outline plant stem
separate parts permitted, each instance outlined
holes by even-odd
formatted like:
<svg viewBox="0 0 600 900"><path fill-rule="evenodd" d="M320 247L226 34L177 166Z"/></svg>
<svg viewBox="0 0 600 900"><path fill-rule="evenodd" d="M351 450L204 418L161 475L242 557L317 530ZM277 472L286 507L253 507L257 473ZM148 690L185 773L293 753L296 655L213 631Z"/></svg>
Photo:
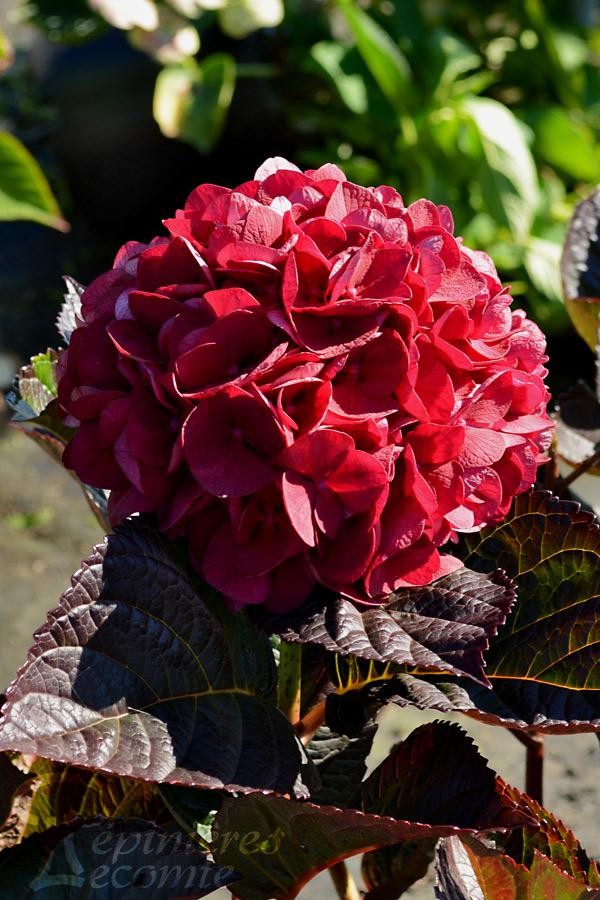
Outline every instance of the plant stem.
<svg viewBox="0 0 600 900"><path fill-rule="evenodd" d="M562 493L573 482L597 463L600 462L600 448L596 452L582 462L567 475L556 482L554 489L556 494Z"/></svg>
<svg viewBox="0 0 600 900"><path fill-rule="evenodd" d="M525 787L526 793L541 805L543 802L543 774L544 752L544 739L543 735L536 733L529 733L513 731L514 736L525 746L527 751L526 760L526 770Z"/></svg>
<svg viewBox="0 0 600 900"><path fill-rule="evenodd" d="M282 641L280 647L280 657L278 671L278 684L277 689L278 707L294 726L300 719L301 695L301 671L302 649L300 644L287 643Z"/></svg>
<svg viewBox="0 0 600 900"><path fill-rule="evenodd" d="M303 744L308 743L312 738L314 734L325 721L325 701L322 701L310 709L303 718L296 722L296 731Z"/></svg>
<svg viewBox="0 0 600 900"><path fill-rule="evenodd" d="M343 860L330 867L329 872L338 896L342 900L361 900L361 895L352 876L348 871L345 863Z"/></svg>

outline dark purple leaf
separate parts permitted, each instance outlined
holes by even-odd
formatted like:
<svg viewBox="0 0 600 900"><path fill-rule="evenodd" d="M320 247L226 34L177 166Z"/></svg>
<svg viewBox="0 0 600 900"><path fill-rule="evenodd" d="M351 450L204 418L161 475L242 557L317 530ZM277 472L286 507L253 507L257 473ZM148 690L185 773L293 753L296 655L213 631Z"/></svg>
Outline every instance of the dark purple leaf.
<svg viewBox="0 0 600 900"><path fill-rule="evenodd" d="M0 749L14 749L77 766L89 767L122 776L211 788L264 789L292 792L302 765L301 746L291 726L270 700L276 673L269 641L241 614L229 613L189 572L173 545L138 520L131 520L96 548L72 580L72 585L38 631L28 657L8 691L0 732Z"/></svg>
<svg viewBox="0 0 600 900"><path fill-rule="evenodd" d="M524 680L492 679L492 689L487 689L472 682L453 680L431 676L416 676L401 674L387 679L373 680L354 690L330 694L327 701L327 721L330 727L352 734L385 703L393 702L401 706L414 706L420 709L432 709L442 712L461 712L488 724L514 729L547 733L570 733L600 731L600 691L574 691Z"/></svg>
<svg viewBox="0 0 600 900"><path fill-rule="evenodd" d="M406 890L426 875L430 865L434 858L437 839L426 839L418 841L408 841L365 853L361 863L361 873L368 889L362 900L395 900L403 895Z"/></svg>
<svg viewBox="0 0 600 900"><path fill-rule="evenodd" d="M92 897L96 900L112 900L117 897L144 900L173 900L184 897L203 897L236 880L236 874L210 862L192 841L179 832L169 832L147 821L137 819L119 820L79 820L33 835L18 845L0 853L0 880L3 896L23 900L79 900L83 897Z"/></svg>
<svg viewBox="0 0 600 900"><path fill-rule="evenodd" d="M487 576L462 568L428 586L399 590L385 606L358 606L344 598L332 599L318 595L308 607L303 607L295 614L283 617L271 617L262 623L266 630L278 632L285 641L321 646L327 651L383 663L437 670L468 676L487 684L483 656L490 639L504 621L514 601L515 593L509 580L500 571Z"/></svg>
<svg viewBox="0 0 600 900"><path fill-rule="evenodd" d="M464 540L467 549L465 559L471 567L480 570L489 570L499 565L517 582L518 601L496 637L492 639L486 656L488 677L529 681L574 690L600 690L600 668L597 664L600 647L600 528L592 515L582 510L577 503L557 499L547 492L532 492L517 497L507 518L502 524L488 527L478 534L467 535Z"/></svg>
<svg viewBox="0 0 600 900"><path fill-rule="evenodd" d="M404 841L419 840L430 841L444 835L502 829L523 823L523 816L501 782L478 754L469 738L456 726L434 723L413 733L363 784L361 801L364 811L314 805L255 793L234 799L226 797L215 821L213 832L213 851L216 861L237 871L243 877L234 890L242 900L295 897L305 883L320 871L349 856ZM463 753L471 768L473 784L480 790L478 798L464 780ZM432 824L426 818L409 821L401 817L406 813L431 815ZM438 802L430 798L431 790L438 790ZM444 742L447 738L450 742L444 755Z"/></svg>
<svg viewBox="0 0 600 900"><path fill-rule="evenodd" d="M353 805L357 795L357 791L366 771L366 760L371 750L377 726L368 722L357 737L350 737L333 732L325 725L318 730L306 747L308 756L316 766L321 784L317 792L311 795L312 801L319 804L346 807Z"/></svg>

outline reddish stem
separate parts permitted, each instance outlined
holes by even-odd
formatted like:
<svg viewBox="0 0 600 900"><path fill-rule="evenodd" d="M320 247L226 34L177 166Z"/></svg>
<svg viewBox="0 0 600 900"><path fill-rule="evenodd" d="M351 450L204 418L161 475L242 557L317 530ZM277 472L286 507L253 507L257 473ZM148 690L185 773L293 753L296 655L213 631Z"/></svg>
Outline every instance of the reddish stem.
<svg viewBox="0 0 600 900"><path fill-rule="evenodd" d="M525 746L527 751L526 760L526 772L525 785L526 793L541 805L543 804L543 775L544 753L544 738L542 734L513 731L514 736Z"/></svg>
<svg viewBox="0 0 600 900"><path fill-rule="evenodd" d="M305 716L296 723L295 728L298 736L304 744L308 743L312 738L314 734L325 721L325 701L321 701L306 713Z"/></svg>

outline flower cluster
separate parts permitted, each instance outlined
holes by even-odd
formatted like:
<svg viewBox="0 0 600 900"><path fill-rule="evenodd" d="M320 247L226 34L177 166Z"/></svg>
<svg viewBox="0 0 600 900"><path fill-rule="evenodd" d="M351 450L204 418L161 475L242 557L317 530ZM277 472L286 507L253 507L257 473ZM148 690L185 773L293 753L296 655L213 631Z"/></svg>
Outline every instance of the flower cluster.
<svg viewBox="0 0 600 900"><path fill-rule="evenodd" d="M454 236L450 210L422 199L407 207L391 187L366 188L350 183L334 164L304 172L282 159L262 164L254 179L232 190L212 185L198 186L175 217L164 222L169 235L146 244L128 243L118 252L113 269L97 278L82 295L82 320L60 362L59 400L71 423L78 426L64 459L85 483L111 489L110 512L114 522L133 512L153 511L167 534L186 537L194 566L234 607L261 603L278 612L302 603L316 581L361 601L378 603L399 586L425 584L456 567L456 561L437 550L458 532L474 531L505 516L514 495L532 485L550 439L551 423L546 411L544 337L521 311L510 311L510 298L487 255L467 249Z"/></svg>

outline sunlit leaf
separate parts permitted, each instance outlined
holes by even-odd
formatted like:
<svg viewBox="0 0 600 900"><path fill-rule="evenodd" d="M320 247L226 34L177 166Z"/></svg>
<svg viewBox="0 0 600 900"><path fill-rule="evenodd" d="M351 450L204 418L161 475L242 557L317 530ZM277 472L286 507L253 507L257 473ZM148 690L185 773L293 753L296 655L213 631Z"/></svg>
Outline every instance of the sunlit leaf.
<svg viewBox="0 0 600 900"><path fill-rule="evenodd" d="M68 231L68 225L62 217L59 207L45 176L35 159L17 138L6 132L0 132L0 221L21 220L29 220L64 231Z"/></svg>
<svg viewBox="0 0 600 900"><path fill-rule="evenodd" d="M597 664L600 639L600 528L592 515L584 511L575 503L559 500L546 492L531 491L516 498L507 517L501 524L487 527L477 534L465 536L465 561L473 568L485 571L501 566L517 583L518 601L496 637L492 639L486 657L489 677L522 679L577 690L600 690L600 668Z"/></svg>
<svg viewBox="0 0 600 900"><path fill-rule="evenodd" d="M338 6L343 14L361 55L367 67L384 95L395 108L402 112L407 104L410 94L413 90L410 68L406 58L389 34L355 3L350 0L338 0Z"/></svg>
<svg viewBox="0 0 600 900"><path fill-rule="evenodd" d="M497 221L506 223L517 240L522 242L529 233L535 211L538 189L535 165L521 126L512 113L506 106L493 99L480 97L470 97L462 101L461 107L477 129L482 149L484 162L481 172L481 188L485 202Z"/></svg>
<svg viewBox="0 0 600 900"><path fill-rule="evenodd" d="M542 238L530 236L527 241L524 256L524 262L527 273L533 284L541 294L550 299L556 301L562 301L562 292L560 270L560 262L562 250L562 246L554 241Z"/></svg>
<svg viewBox="0 0 600 900"><path fill-rule="evenodd" d="M81 297L85 289L83 285L79 284L76 280L69 276L64 276L66 290L63 303L56 321L56 325L59 332L67 346L73 332L78 325L81 312Z"/></svg>
<svg viewBox="0 0 600 900"><path fill-rule="evenodd" d="M529 796L513 787L509 786L506 790L522 810L528 811L537 822L536 827L526 826L511 833L505 840L506 850L511 856L528 867L532 866L537 850L550 859L556 866L582 884L597 885L598 870L596 862L591 860L577 838L569 828L550 811L544 808Z"/></svg>
<svg viewBox="0 0 600 900"><path fill-rule="evenodd" d="M199 62L190 59L180 64L165 66L157 78L154 97L154 116L162 131L168 137L180 137L204 154L210 152L217 142L222 132L235 87L236 67L233 57L224 53L214 53Z"/></svg>
<svg viewBox="0 0 600 900"><path fill-rule="evenodd" d="M343 63L348 54L348 49L339 43L322 41L314 45L310 51L311 56L327 76L331 83L336 89L343 101L350 110L358 115L365 113L368 108L368 98L366 86L362 77L359 73L346 73L343 68Z"/></svg>
<svg viewBox="0 0 600 900"><path fill-rule="evenodd" d="M58 761L127 777L212 788L269 789L306 794L302 785L295 788L302 762L300 746L291 726L269 698L274 686L275 668L268 640L252 628L245 615L229 613L191 575L171 544L142 524L133 521L121 527L94 550L37 633L26 662L9 689L0 728L0 748L16 749Z"/></svg>
<svg viewBox="0 0 600 900"><path fill-rule="evenodd" d="M600 150L595 134L584 120L571 111L558 106L553 106L534 111L529 117L535 136L534 147L537 153L551 165L574 178L594 183L600 180Z"/></svg>
<svg viewBox="0 0 600 900"><path fill-rule="evenodd" d="M386 606L358 606L346 599L317 595L311 604L288 616L268 618L263 624L268 631L278 633L287 641L320 646L328 651L383 663L415 666L467 675L486 683L483 656L490 640L504 620L514 600L514 591L509 581L500 571L488 576L462 568L428 586L401 589L393 594Z"/></svg>
<svg viewBox="0 0 600 900"><path fill-rule="evenodd" d="M438 850L436 864L437 879L436 900L472 900L475 896L483 900L586 900L598 897L599 893L576 881L557 867L546 857L536 851L531 870L517 863L511 857L494 850L471 838L452 837L442 841Z"/></svg>

